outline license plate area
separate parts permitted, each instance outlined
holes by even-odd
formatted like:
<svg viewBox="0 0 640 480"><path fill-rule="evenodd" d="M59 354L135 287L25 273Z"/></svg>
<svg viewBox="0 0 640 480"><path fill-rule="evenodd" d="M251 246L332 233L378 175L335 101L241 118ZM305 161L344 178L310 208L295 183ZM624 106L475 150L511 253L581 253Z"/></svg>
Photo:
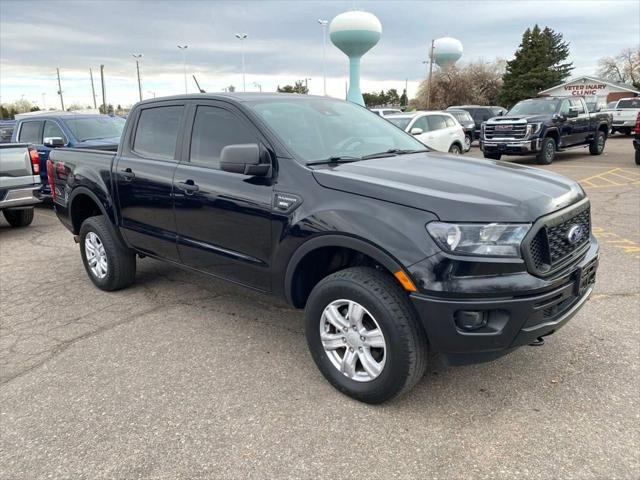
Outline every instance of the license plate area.
<svg viewBox="0 0 640 480"><path fill-rule="evenodd" d="M598 261L596 257L588 264L581 268L578 272L578 279L576 283L577 288L576 293L581 298L587 291L590 288L595 284Z"/></svg>

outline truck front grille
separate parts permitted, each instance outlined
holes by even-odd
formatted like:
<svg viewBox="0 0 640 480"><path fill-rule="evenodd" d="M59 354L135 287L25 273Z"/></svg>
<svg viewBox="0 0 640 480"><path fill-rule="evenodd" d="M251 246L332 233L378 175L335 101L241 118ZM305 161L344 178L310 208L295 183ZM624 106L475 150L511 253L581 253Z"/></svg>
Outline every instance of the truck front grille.
<svg viewBox="0 0 640 480"><path fill-rule="evenodd" d="M532 273L539 275L545 275L553 273L572 263L584 250L590 241L591 224L589 207L587 203L585 208L557 217L551 218L547 221L538 222L534 225L535 233L525 245L525 258ZM569 239L569 232L576 226L582 230L582 237L573 243Z"/></svg>
<svg viewBox="0 0 640 480"><path fill-rule="evenodd" d="M527 133L527 123L486 123L484 129L484 140L503 139L521 140L525 138Z"/></svg>

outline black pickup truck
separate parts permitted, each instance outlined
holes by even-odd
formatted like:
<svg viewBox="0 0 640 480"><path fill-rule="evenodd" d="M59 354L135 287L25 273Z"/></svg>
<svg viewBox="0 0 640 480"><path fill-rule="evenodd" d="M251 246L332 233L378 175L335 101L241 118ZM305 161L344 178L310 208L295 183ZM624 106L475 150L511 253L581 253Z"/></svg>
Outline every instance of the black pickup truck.
<svg viewBox="0 0 640 480"><path fill-rule="evenodd" d="M591 155L599 155L604 151L605 145L612 122L611 114L604 113L590 113L582 97L542 97L520 101L504 116L491 118L482 125L480 144L486 158L499 160L502 155L536 155L537 164L550 164L554 160L556 153L569 148L588 147Z"/></svg>
<svg viewBox="0 0 640 480"><path fill-rule="evenodd" d="M54 149L47 165L57 215L79 242L82 261L91 281L104 291L125 288L134 282L137 257L151 257L284 298L294 307L305 309L305 332L312 356L322 373L339 390L364 402L379 403L411 387L423 376L428 348L453 364L488 361L559 330L582 306L593 290L598 260L598 244L591 232L590 202L578 183L556 174L522 166L429 152L422 144L387 121L357 105L333 99L301 94L193 94L143 101L132 108L117 154L102 151Z"/></svg>

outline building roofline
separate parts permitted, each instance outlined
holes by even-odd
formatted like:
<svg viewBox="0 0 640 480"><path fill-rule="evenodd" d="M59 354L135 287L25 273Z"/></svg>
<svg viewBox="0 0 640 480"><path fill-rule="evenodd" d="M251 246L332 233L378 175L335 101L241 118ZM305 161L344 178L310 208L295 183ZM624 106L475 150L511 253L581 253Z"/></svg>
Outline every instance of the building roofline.
<svg viewBox="0 0 640 480"><path fill-rule="evenodd" d="M582 76L571 79L566 82L552 87L539 92L537 94L544 94L550 91L555 89L575 82L581 79L588 79L597 82L604 83L608 85L628 91L635 94L640 95L640 91L634 89L628 86L621 84L616 83L609 80L587 75Z"/></svg>

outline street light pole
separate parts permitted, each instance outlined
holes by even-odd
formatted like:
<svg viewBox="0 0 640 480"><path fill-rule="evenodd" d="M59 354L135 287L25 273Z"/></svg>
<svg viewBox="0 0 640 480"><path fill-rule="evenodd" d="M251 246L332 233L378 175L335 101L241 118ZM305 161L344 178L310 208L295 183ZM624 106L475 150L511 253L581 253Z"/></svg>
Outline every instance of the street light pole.
<svg viewBox="0 0 640 480"><path fill-rule="evenodd" d="M58 89L58 94L60 97L61 104L62 110L63 111L65 110L64 105L62 88L61 87L61 82L60 77L59 68L56 69L57 73Z"/></svg>
<svg viewBox="0 0 640 480"><path fill-rule="evenodd" d="M238 33L234 36L239 39L240 39L241 45L242 66L243 84L243 92L246 92L246 85L245 64L244 42L244 40L249 36L245 33Z"/></svg>
<svg viewBox="0 0 640 480"><path fill-rule="evenodd" d="M188 45L177 45L177 48L181 50L183 58L183 62L184 82L185 94L187 94L187 78L186 57L186 51L188 47Z"/></svg>
<svg viewBox="0 0 640 480"><path fill-rule="evenodd" d="M435 40L432 40L431 45L429 63L428 83L427 90L427 98L426 107L428 111L430 108L431 94L432 78L433 64L434 48Z"/></svg>
<svg viewBox="0 0 640 480"><path fill-rule="evenodd" d="M322 29L323 45L322 60L323 58L323 95L325 96L327 95L326 82L326 35L328 20L317 19L318 23L320 24Z"/></svg>
<svg viewBox="0 0 640 480"><path fill-rule="evenodd" d="M253 82L253 85L256 87L258 87L260 92L262 92L262 85L256 82Z"/></svg>
<svg viewBox="0 0 640 480"><path fill-rule="evenodd" d="M308 86L308 81L313 79L311 78L305 78L304 80L305 82L305 86L306 92L308 95L309 91Z"/></svg>
<svg viewBox="0 0 640 480"><path fill-rule="evenodd" d="M141 54L132 54L132 56L136 61L137 77L138 81L139 93L139 100L142 101L142 93L141 82L139 64L139 60L144 56Z"/></svg>

